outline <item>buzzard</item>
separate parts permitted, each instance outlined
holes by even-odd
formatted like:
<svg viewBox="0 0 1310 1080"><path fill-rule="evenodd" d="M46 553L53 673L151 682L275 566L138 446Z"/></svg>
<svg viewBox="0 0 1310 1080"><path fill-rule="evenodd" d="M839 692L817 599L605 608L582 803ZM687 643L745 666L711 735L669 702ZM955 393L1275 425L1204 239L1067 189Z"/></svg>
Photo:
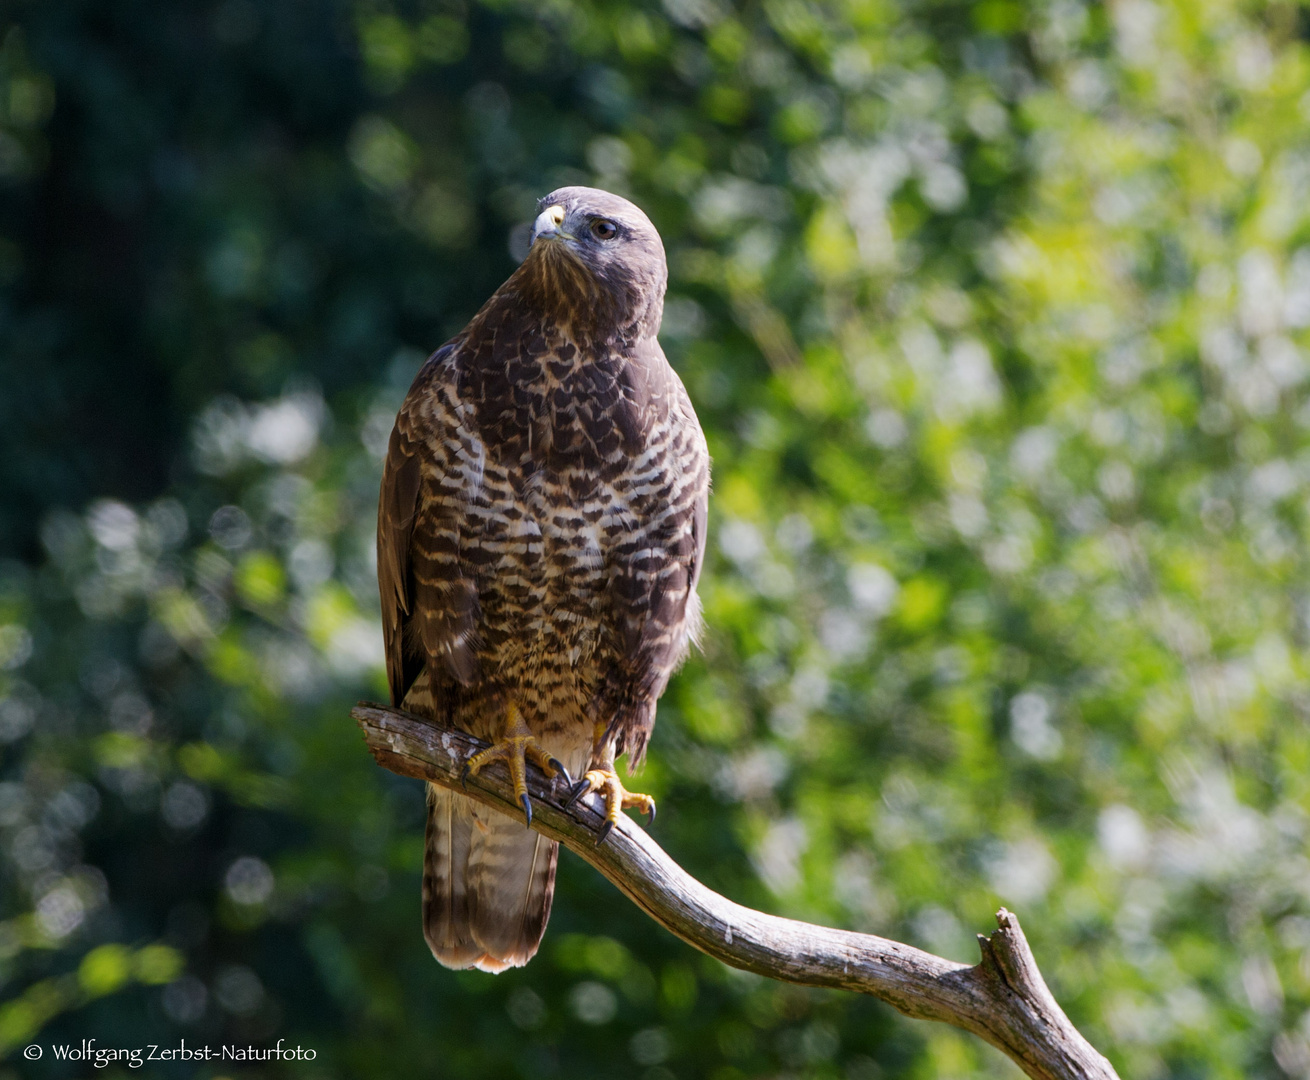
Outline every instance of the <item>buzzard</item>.
<svg viewBox="0 0 1310 1080"><path fill-rule="evenodd" d="M398 413L385 464L379 505L378 565L388 676L393 704L462 729L493 744L468 762L467 772L504 762L530 826L532 811L524 780L528 762L572 785L568 802L596 790L607 804L606 834L625 808L655 814L651 797L626 791L614 770L617 755L639 765L653 727L657 700L697 632L701 612L696 590L705 548L709 463L706 442L685 390L657 341L668 274L662 241L645 213L625 199L590 187L564 187L540 201L527 258L461 332L424 363ZM422 904L425 938L443 966L496 972L526 963L538 950L552 904L557 843L457 793L429 784Z"/></svg>

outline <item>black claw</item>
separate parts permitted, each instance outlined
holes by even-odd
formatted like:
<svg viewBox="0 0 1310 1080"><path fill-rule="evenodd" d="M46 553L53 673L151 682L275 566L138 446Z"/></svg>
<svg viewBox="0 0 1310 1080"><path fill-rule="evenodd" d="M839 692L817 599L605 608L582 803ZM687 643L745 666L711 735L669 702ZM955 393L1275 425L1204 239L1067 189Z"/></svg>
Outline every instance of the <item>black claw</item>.
<svg viewBox="0 0 1310 1080"><path fill-rule="evenodd" d="M573 786L568 797L565 801L564 806L565 810L570 808L591 788L587 780L583 779Z"/></svg>
<svg viewBox="0 0 1310 1080"><path fill-rule="evenodd" d="M597 848L606 840L613 828L613 822L607 819L601 827L596 843Z"/></svg>
<svg viewBox="0 0 1310 1080"><path fill-rule="evenodd" d="M530 798L525 792L519 799L524 811L526 819L526 823L530 828L533 818L533 813Z"/></svg>
<svg viewBox="0 0 1310 1080"><path fill-rule="evenodd" d="M471 773L470 765L466 763L462 768L460 776L461 786L467 788L467 780Z"/></svg>
<svg viewBox="0 0 1310 1080"><path fill-rule="evenodd" d="M563 776L566 786L573 786L573 780L569 772L558 759L552 757L548 759L548 764L559 774Z"/></svg>
<svg viewBox="0 0 1310 1080"><path fill-rule="evenodd" d="M653 823L656 817L656 804L652 801L647 820L647 827L649 828Z"/></svg>

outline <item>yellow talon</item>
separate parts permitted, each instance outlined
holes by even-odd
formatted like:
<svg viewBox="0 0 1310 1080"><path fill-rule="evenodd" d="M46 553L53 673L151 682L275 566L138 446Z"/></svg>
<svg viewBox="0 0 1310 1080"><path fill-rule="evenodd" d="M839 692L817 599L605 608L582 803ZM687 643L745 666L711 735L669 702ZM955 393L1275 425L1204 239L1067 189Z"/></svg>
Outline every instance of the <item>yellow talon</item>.
<svg viewBox="0 0 1310 1080"><path fill-rule="evenodd" d="M589 770L573 788L564 806L569 808L583 796L594 791L600 792L606 807L605 822L596 841L598 845L605 840L618 821L621 811L635 808L647 816L647 825L654 822L656 814L655 800L649 795L626 791L612 765Z"/></svg>
<svg viewBox="0 0 1310 1080"><path fill-rule="evenodd" d="M465 764L460 777L465 781L471 775L476 775L487 765L497 761L505 762L513 785L515 798L523 808L527 825L531 825L533 815L526 782L526 761L531 759L549 779L562 774L566 782L572 784L568 772L560 762L540 746L516 706L512 704L507 709L505 734L491 746L473 755Z"/></svg>

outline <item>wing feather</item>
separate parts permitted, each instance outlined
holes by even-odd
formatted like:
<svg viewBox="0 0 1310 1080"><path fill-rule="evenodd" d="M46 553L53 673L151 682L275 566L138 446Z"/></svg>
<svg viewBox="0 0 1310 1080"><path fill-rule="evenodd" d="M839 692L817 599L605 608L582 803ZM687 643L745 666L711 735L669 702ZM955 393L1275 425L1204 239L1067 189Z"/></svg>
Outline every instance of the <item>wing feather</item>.
<svg viewBox="0 0 1310 1080"><path fill-rule="evenodd" d="M396 425L391 434L381 487L378 524L378 572L386 662L392 704L398 707L422 667L422 658L405 654L405 625L413 609L413 593L409 563L409 549L416 514L421 477L420 463L415 448Z"/></svg>
<svg viewBox="0 0 1310 1080"><path fill-rule="evenodd" d="M464 686L476 679L476 629L479 615L476 584L460 560L459 537L462 521L480 482L480 442L465 424L457 389L458 343L451 343L434 354L420 371L401 408L389 442L380 492L378 530L378 572L388 679L393 704L399 705L427 662L432 659Z"/></svg>
<svg viewBox="0 0 1310 1080"><path fill-rule="evenodd" d="M595 704L598 716L607 720L618 753L628 751L634 764L639 764L654 724L656 702L700 630L700 605L696 590L704 560L710 463L704 437L681 381L656 347L646 364L647 424L660 449L651 463L655 475L639 485L649 493L635 505L633 527L614 548L610 600L612 631L621 647L622 661L609 672Z"/></svg>

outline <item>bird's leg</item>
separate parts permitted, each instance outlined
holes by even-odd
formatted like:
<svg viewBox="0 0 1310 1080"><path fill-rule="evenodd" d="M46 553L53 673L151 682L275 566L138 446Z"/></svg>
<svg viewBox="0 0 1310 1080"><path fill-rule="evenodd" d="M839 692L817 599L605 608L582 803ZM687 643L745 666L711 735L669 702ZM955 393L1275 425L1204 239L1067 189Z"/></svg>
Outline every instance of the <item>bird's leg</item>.
<svg viewBox="0 0 1310 1080"><path fill-rule="evenodd" d="M570 807L581 797L594 791L600 791L606 807L606 819L597 841L597 845L603 842L617 823L621 811L634 808L647 815L647 825L655 821L656 805L652 796L627 791L617 776L613 741L605 738L606 724L600 723L596 726L594 747L592 757L593 765L572 789L564 806Z"/></svg>
<svg viewBox="0 0 1310 1080"><path fill-rule="evenodd" d="M526 784L526 760L532 760L549 779L562 774L567 785L572 785L572 780L564 766L538 744L517 706L511 702L506 708L504 732L492 745L469 758L462 771L462 780L478 773L487 765L495 761L505 761L514 789L515 797L523 808L527 824L531 825L533 814Z"/></svg>

